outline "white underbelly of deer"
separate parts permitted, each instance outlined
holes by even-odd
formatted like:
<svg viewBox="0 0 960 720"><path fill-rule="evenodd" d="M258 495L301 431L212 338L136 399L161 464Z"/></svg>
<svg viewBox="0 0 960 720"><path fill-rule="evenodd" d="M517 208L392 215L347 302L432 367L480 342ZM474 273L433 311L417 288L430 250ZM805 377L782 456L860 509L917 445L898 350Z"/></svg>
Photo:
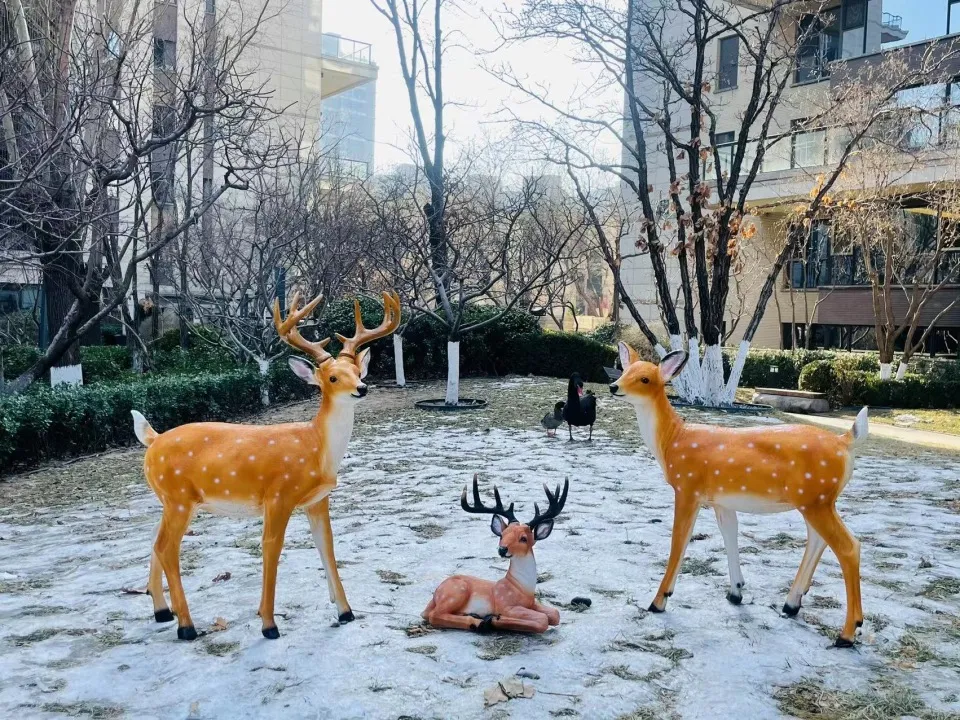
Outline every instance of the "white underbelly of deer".
<svg viewBox="0 0 960 720"><path fill-rule="evenodd" d="M785 512L793 509L792 505L752 495L738 494L721 494L711 499L707 504L739 512L755 514L769 514Z"/></svg>
<svg viewBox="0 0 960 720"><path fill-rule="evenodd" d="M262 504L255 502L229 501L221 499L211 499L204 502L200 505L202 509L214 514L231 517L257 517L263 515L263 509Z"/></svg>
<svg viewBox="0 0 960 720"><path fill-rule="evenodd" d="M464 615L474 615L484 617L492 613L493 609L491 604L487 598L473 594L463 611Z"/></svg>

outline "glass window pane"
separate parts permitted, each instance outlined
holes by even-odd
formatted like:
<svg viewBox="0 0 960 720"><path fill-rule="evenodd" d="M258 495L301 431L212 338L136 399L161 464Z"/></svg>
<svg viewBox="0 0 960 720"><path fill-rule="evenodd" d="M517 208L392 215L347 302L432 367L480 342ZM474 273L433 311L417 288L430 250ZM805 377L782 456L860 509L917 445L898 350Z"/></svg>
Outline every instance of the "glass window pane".
<svg viewBox="0 0 960 720"><path fill-rule="evenodd" d="M739 53L739 38L734 37L720 39L719 62L718 89L722 90L733 88L737 86L739 64L738 51Z"/></svg>
<svg viewBox="0 0 960 720"><path fill-rule="evenodd" d="M793 167L809 167L823 165L825 158L825 143L826 133L824 129L796 133L793 137Z"/></svg>

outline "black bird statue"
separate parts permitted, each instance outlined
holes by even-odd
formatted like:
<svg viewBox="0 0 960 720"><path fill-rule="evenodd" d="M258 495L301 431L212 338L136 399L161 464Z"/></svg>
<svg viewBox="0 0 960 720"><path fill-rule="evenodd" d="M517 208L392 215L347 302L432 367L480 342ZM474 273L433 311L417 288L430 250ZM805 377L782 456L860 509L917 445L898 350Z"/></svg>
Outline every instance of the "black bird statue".
<svg viewBox="0 0 960 720"><path fill-rule="evenodd" d="M555 437L557 428L564 422L563 414L564 401L556 402L553 414L549 413L545 414L541 422L542 426L547 429L547 437Z"/></svg>
<svg viewBox="0 0 960 720"><path fill-rule="evenodd" d="M571 442L573 440L572 431L572 426L590 426L590 432L588 440L592 440L592 428L596 418L596 397L591 392L583 396L583 382L579 374L575 372L571 377L568 386L568 398L563 410L563 418L568 424L568 430Z"/></svg>

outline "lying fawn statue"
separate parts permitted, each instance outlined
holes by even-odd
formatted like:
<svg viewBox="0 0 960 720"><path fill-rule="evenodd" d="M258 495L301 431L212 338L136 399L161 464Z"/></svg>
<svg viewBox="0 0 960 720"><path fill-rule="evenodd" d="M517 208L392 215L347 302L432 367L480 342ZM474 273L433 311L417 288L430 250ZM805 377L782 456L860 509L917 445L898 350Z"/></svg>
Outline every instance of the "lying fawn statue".
<svg viewBox="0 0 960 720"><path fill-rule="evenodd" d="M491 531L500 538L499 551L500 557L511 558L507 575L497 582L461 575L452 576L440 584L422 615L432 626L488 632L494 629L533 633L541 633L559 624L559 614L556 609L539 605L535 599L537 571L533 550L534 543L550 536L554 521L564 506L568 490L568 479L564 483L562 493L559 484L553 493L543 485L550 505L542 515L535 503L535 517L529 523L521 524L513 514L514 503L504 509L498 490L494 487L496 506L492 508L483 505L478 491L478 479L475 474L473 481L473 505L468 504L466 486L461 497L461 506L466 512L492 514Z"/></svg>

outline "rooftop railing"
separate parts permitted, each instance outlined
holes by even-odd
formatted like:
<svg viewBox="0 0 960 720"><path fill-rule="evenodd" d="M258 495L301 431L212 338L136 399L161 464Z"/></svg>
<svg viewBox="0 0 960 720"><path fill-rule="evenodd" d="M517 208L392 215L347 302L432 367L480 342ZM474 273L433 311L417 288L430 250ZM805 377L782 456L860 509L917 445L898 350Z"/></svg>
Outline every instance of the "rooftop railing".
<svg viewBox="0 0 960 720"><path fill-rule="evenodd" d="M323 34L322 54L329 57L364 64L373 64L371 44L331 34Z"/></svg>

